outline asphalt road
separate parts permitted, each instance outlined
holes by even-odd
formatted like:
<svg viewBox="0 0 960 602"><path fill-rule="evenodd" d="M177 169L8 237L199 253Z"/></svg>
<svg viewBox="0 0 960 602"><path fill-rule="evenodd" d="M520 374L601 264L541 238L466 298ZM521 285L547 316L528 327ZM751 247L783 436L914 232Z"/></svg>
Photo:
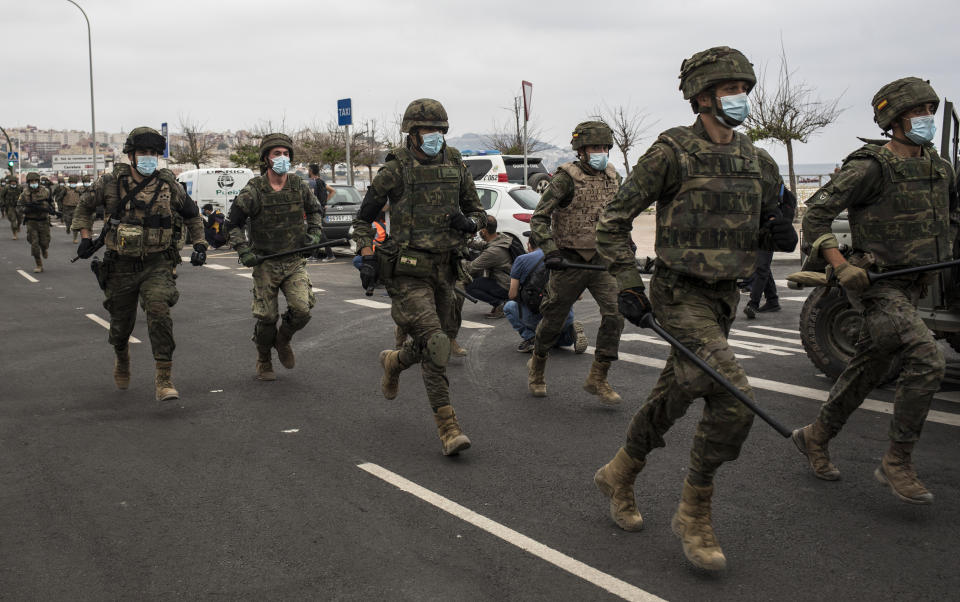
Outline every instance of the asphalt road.
<svg viewBox="0 0 960 602"><path fill-rule="evenodd" d="M308 265L317 293L312 322L293 341L299 364L270 384L254 380L250 280L232 253L212 253L208 267L179 266L180 301L173 310L177 343L173 377L182 399L165 405L154 401L149 341L142 313L134 332L132 385L128 391L115 390L106 329L87 315L108 318L87 261L69 264L75 248L62 229L55 229L47 270L31 281L33 264L26 240L11 241L5 220L0 228L0 370L0 600L193 599L600 600L654 596L670 600L957 600L960 577L955 551L960 531L960 395L960 357L948 349L949 376L914 457L924 480L937 497L930 508L901 503L871 475L886 446L890 390L876 390L830 448L844 478L832 484L815 479L792 444L758 420L739 460L720 469L713 518L729 564L723 575L703 574L687 563L669 526L680 492L700 401L669 433L666 448L653 453L636 486L646 528L640 533L621 532L607 517L607 503L592 485L593 472L616 452L631 416L653 385L668 348L628 324L610 380L626 402L611 410L581 390L591 356L557 351L548 364L549 397L535 400L526 393L525 356L514 351L519 340L506 321L484 320L485 307L466 305L460 342L471 354L448 368L454 406L474 446L458 458L443 458L417 367L403 373L399 398L386 402L379 392L378 351L393 344L387 297L364 298L349 259ZM811 422L830 384L805 358L796 330L803 293L781 289L784 311L736 321L734 340L762 405L792 428ZM600 317L589 296L574 308L593 340ZM775 262L776 277L783 278L796 264Z"/></svg>

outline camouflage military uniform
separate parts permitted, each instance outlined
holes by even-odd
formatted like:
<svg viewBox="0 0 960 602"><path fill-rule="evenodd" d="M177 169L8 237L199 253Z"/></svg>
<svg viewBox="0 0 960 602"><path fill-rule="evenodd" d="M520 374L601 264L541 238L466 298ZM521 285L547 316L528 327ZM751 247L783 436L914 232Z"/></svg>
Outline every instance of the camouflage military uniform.
<svg viewBox="0 0 960 602"><path fill-rule="evenodd" d="M71 226L78 231L92 229L96 208L103 205L105 215L120 222L111 226L106 238L106 251L101 269L107 273L103 306L110 314L109 341L119 355L126 355L129 337L135 325L138 301L145 313L154 359L158 362L170 362L175 348L170 309L178 301L179 295L174 280L173 269L180 260L179 252L173 248L173 240L178 235L173 228L173 213L181 215L193 242L206 244L197 206L187 198L179 184L169 170L158 170L150 183L121 208L121 201L139 182L129 164L117 164L112 174L106 174L97 180L90 194L84 194L75 210Z"/></svg>
<svg viewBox="0 0 960 602"><path fill-rule="evenodd" d="M7 219L10 223L11 230L14 239L17 239L22 221L22 216L17 208L18 201L20 196L23 191L23 187L21 187L14 176L7 176L7 184L3 189L0 198L4 206Z"/></svg>
<svg viewBox="0 0 960 602"><path fill-rule="evenodd" d="M78 180L75 176L70 178L68 187L66 187L61 197L61 209L67 233L73 235L74 242L76 242L77 232L72 230L72 225L74 213L76 208L79 204L82 190L78 188Z"/></svg>
<svg viewBox="0 0 960 602"><path fill-rule="evenodd" d="M288 174L281 190L274 190L266 176L253 177L233 202L226 224L228 240L241 256L249 252L266 255L284 252L303 246L307 233L319 239L321 232L321 206L308 184L293 174ZM280 358L286 367L293 367L284 354L292 334L305 327L311 318L310 311L315 302L311 281L306 271L306 258L297 254L264 261L254 267L252 314L257 321L253 336L262 364L269 364L273 347L277 345L279 333L281 346L284 350ZM280 316L278 295L282 291L288 305L278 332L277 323ZM249 222L250 240L245 235L244 228Z"/></svg>
<svg viewBox="0 0 960 602"><path fill-rule="evenodd" d="M670 333L752 398L747 378L726 341L740 299L735 279L750 275L758 248L772 249L760 227L761 216L776 213L781 179L778 166L766 152L753 146L745 135L737 133L732 145L712 145L699 119L691 128L675 128L667 132L643 155L598 223L598 251L611 261L620 289L643 285L628 243L634 218L653 203L657 203L657 266L651 282L651 300L657 320ZM698 396L706 401L691 452L691 468L709 481L721 463L735 459L752 425L753 413L680 354L673 350L647 402L632 419L625 448L631 457L642 461L651 450L665 445L663 435ZM691 173L688 149L699 141L703 141L703 150L734 159L729 164L741 166L735 178L724 178L724 158L703 165L710 174ZM700 204L712 194L688 194L695 177L717 177L718 188L713 207ZM724 249L714 232L728 232L734 248ZM683 220L689 214L713 230L691 228ZM738 196L747 199L745 207L735 207ZM688 198L682 204L676 200L682 191Z"/></svg>
<svg viewBox="0 0 960 602"><path fill-rule="evenodd" d="M919 158L900 158L884 147L868 145L847 157L840 172L808 202L803 224L805 238L815 240L829 233L832 221L843 209L848 211L855 252L861 264L870 263L882 271L951 260L949 224L952 220L949 198L955 185L952 168L930 148L924 148ZM916 311L916 304L933 274L918 275L877 281L858 296L863 308L863 321L854 356L834 385L818 416L832 437L839 432L848 418L871 390L882 383L892 360L898 358L902 367L894 399L894 410L889 429L890 441L915 443L918 439L934 394L938 391L945 369L945 361L930 331Z"/></svg>
<svg viewBox="0 0 960 602"><path fill-rule="evenodd" d="M41 185L35 189L30 188L30 183L39 183L39 178L31 177L37 174L30 174L27 180L28 184L21 194L17 206L17 211L22 217L27 230L27 238L31 246L31 253L35 260L37 267L35 271L39 272L43 270L42 258L47 258L50 241L50 215L56 212L48 188Z"/></svg>

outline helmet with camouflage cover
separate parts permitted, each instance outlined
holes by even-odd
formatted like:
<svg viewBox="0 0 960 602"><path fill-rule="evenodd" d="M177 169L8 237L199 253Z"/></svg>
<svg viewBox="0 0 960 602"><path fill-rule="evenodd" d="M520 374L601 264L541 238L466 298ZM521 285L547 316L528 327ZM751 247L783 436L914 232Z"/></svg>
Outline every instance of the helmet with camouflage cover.
<svg viewBox="0 0 960 602"><path fill-rule="evenodd" d="M18 182L17 178L14 175L10 174L4 178L5 182L9 185L17 184Z"/></svg>
<svg viewBox="0 0 960 602"><path fill-rule="evenodd" d="M697 53L682 62L679 76L680 82L679 88L682 92L685 100L692 99L702 92L722 81L731 80L747 81L750 91L756 85L756 77L752 64L740 51L726 46L712 48Z"/></svg>
<svg viewBox="0 0 960 602"><path fill-rule="evenodd" d="M143 126L134 129L129 133L125 141L122 151L125 154L133 153L137 150L153 150L159 153L163 153L166 146L166 140L159 132L152 128Z"/></svg>
<svg viewBox="0 0 960 602"><path fill-rule="evenodd" d="M35 181L39 182L40 178L39 174L35 172L32 172L27 174L26 179L27 182L31 182Z"/></svg>
<svg viewBox="0 0 960 602"><path fill-rule="evenodd" d="M68 183L73 184L75 184L80 182L80 178L76 175L72 175L68 177Z"/></svg>
<svg viewBox="0 0 960 602"><path fill-rule="evenodd" d="M401 131L409 134L415 127L423 127L438 128L442 133L446 134L449 128L447 112L440 102L430 98L421 98L411 102L406 109L402 118Z"/></svg>
<svg viewBox="0 0 960 602"><path fill-rule="evenodd" d="M573 131L572 136L571 145L574 150L578 150L583 147L588 146L613 146L613 134L611 128L605 123L601 121L585 121L577 125Z"/></svg>
<svg viewBox="0 0 960 602"><path fill-rule="evenodd" d="M288 136L282 133L267 133L261 140L259 147L259 153L261 161L263 161L270 149L277 147L283 147L289 150L291 162L294 157L294 147L292 139Z"/></svg>
<svg viewBox="0 0 960 602"><path fill-rule="evenodd" d="M874 119L884 132L889 130L893 121L902 113L914 107L927 103L933 103L935 113L939 105L939 97L928 81L915 77L905 77L884 85L874 96L871 103L874 113Z"/></svg>
<svg viewBox="0 0 960 602"><path fill-rule="evenodd" d="M87 184L91 183L91 176L88 174L83 174L81 178L82 183Z"/></svg>
<svg viewBox="0 0 960 602"><path fill-rule="evenodd" d="M41 185L43 185L47 187L52 187L53 184L51 180L46 176L41 176L40 181Z"/></svg>

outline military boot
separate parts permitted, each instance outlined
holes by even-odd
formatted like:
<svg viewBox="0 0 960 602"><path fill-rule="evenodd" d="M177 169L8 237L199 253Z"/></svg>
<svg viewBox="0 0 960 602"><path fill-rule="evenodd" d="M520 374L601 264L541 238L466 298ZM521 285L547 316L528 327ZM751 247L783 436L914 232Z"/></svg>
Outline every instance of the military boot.
<svg viewBox="0 0 960 602"><path fill-rule="evenodd" d="M459 345L456 339L451 338L450 341L451 356L458 357L464 357L468 355L468 352Z"/></svg>
<svg viewBox="0 0 960 602"><path fill-rule="evenodd" d="M75 243L75 245L78 241L78 232L74 231L73 234L73 243Z"/></svg>
<svg viewBox="0 0 960 602"><path fill-rule="evenodd" d="M601 403L608 405L616 405L622 402L622 398L612 388L607 381L607 374L612 362L594 359L588 377L583 386L587 392L599 396Z"/></svg>
<svg viewBox="0 0 960 602"><path fill-rule="evenodd" d="M400 350L405 343L407 339L407 334L405 330L399 326L395 326L395 349Z"/></svg>
<svg viewBox="0 0 960 602"><path fill-rule="evenodd" d="M263 381L275 381L276 377L273 370L271 358L272 354L272 346L257 345L257 350L258 356L256 364L256 379Z"/></svg>
<svg viewBox="0 0 960 602"><path fill-rule="evenodd" d="M295 356L290 343L294 333L283 324L278 330L274 345L277 350L279 362L287 369L293 369L295 366Z"/></svg>
<svg viewBox="0 0 960 602"><path fill-rule="evenodd" d="M826 427L818 418L815 422L801 429L793 430L792 439L800 451L806 456L815 476L821 479L833 481L840 479L840 471L831 463L827 446L831 437Z"/></svg>
<svg viewBox="0 0 960 602"><path fill-rule="evenodd" d="M384 371L381 382L381 389L384 396L388 400L396 398L398 391L400 373L407 367L402 364L400 360L400 351L396 350L382 350L379 356L379 359Z"/></svg>
<svg viewBox="0 0 960 602"><path fill-rule="evenodd" d="M156 361L156 375L155 379L156 391L156 401L165 401L178 399L179 395L177 390L173 386L171 373L172 369L172 361Z"/></svg>
<svg viewBox="0 0 960 602"><path fill-rule="evenodd" d="M434 416L438 431L438 435L442 443L442 451L444 456L456 455L461 451L468 449L472 444L468 437L464 435L458 423L454 410L451 405L446 405L437 409Z"/></svg>
<svg viewBox="0 0 960 602"><path fill-rule="evenodd" d="M42 259L39 257L35 257L35 260L36 266L33 270L34 273L42 273L43 271L43 266Z"/></svg>
<svg viewBox="0 0 960 602"><path fill-rule="evenodd" d="M130 366L129 349L125 347L122 351L117 348L115 356L115 364L113 374L115 383L118 389L124 390L128 389L130 381Z"/></svg>
<svg viewBox="0 0 960 602"><path fill-rule="evenodd" d="M724 569L726 565L726 560L713 531L711 516L711 500L714 486L698 487L691 485L689 481L685 479L681 500L671 524L673 532L681 539L684 554L691 563L704 570L717 571Z"/></svg>
<svg viewBox="0 0 960 602"><path fill-rule="evenodd" d="M908 503L925 505L931 504L934 498L933 494L927 490L919 479L912 463L911 456L914 443L905 443L891 442L890 447L883 457L880 466L875 470L874 475L879 482L888 485L895 496Z"/></svg>
<svg viewBox="0 0 960 602"><path fill-rule="evenodd" d="M547 391L545 380L545 367L548 356L540 356L534 350L529 361L527 362L528 372L528 387L531 394L536 397L546 397Z"/></svg>
<svg viewBox="0 0 960 602"><path fill-rule="evenodd" d="M634 483L637 475L645 465L645 461L638 461L634 459L621 447L613 459L596 472L594 478L594 483L603 494L610 499L610 516L616 524L626 531L638 531L642 529L643 519L637 508L634 491Z"/></svg>

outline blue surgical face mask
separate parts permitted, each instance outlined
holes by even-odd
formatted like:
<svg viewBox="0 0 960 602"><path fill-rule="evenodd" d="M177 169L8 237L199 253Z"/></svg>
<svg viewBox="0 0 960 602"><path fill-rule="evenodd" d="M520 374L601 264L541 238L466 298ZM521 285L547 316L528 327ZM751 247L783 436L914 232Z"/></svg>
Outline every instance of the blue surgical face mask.
<svg viewBox="0 0 960 602"><path fill-rule="evenodd" d="M600 171L605 170L609 158L607 153L589 153L588 165L595 170Z"/></svg>
<svg viewBox="0 0 960 602"><path fill-rule="evenodd" d="M158 163L158 157L146 155L148 156L141 156L137 157L137 171L144 176L150 176L157 169Z"/></svg>
<svg viewBox="0 0 960 602"><path fill-rule="evenodd" d="M442 148L444 143L444 138L442 134L438 132L435 132L422 135L423 142L421 146L422 151L429 156L436 156Z"/></svg>
<svg viewBox="0 0 960 602"><path fill-rule="evenodd" d="M39 186L39 184L37 183L30 183L29 186L32 189L37 189Z"/></svg>
<svg viewBox="0 0 960 602"><path fill-rule="evenodd" d="M290 158L282 155L277 157L272 160L272 168L274 172L280 175L287 173L290 169L291 165Z"/></svg>
<svg viewBox="0 0 960 602"><path fill-rule="evenodd" d="M75 188L79 185L76 183L71 183L68 185L72 188Z"/></svg>
<svg viewBox="0 0 960 602"><path fill-rule="evenodd" d="M750 103L746 93L719 97L722 115L718 113L716 117L723 125L732 128L740 125L750 115Z"/></svg>
<svg viewBox="0 0 960 602"><path fill-rule="evenodd" d="M911 130L906 133L906 137L913 142L920 145L925 145L931 142L935 136L936 130L935 117L931 115L922 116L910 118Z"/></svg>

